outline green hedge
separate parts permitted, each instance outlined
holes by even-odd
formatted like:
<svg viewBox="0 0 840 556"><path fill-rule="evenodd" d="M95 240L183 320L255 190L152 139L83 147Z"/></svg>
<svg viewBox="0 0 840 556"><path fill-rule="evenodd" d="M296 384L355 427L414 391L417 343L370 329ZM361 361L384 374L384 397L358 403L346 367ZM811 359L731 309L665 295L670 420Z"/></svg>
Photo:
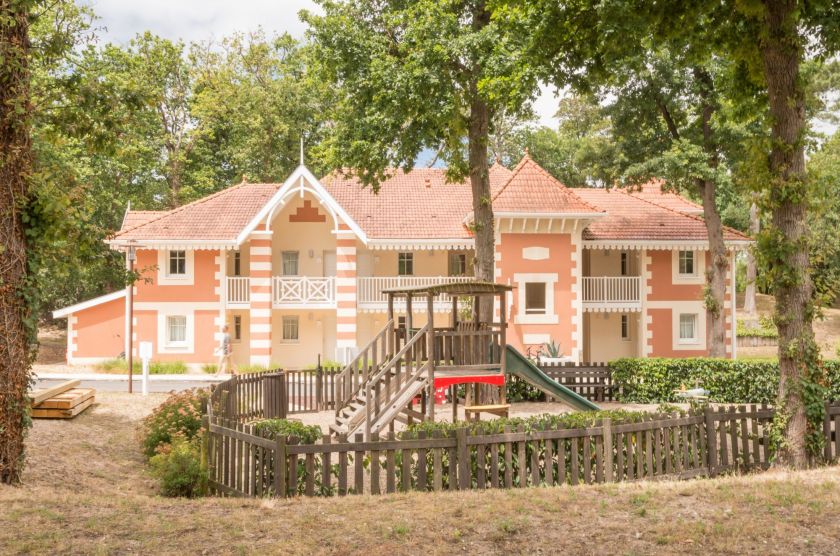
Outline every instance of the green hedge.
<svg viewBox="0 0 840 556"><path fill-rule="evenodd" d="M739 360L700 358L672 359L657 358L627 358L610 362L614 386L619 388L619 401L635 403L655 403L680 401L673 392L683 386L687 388L701 387L710 391L710 401L721 403L774 403L778 392L779 376L778 362L773 360ZM840 360L824 361L828 391L828 400L840 400Z"/></svg>

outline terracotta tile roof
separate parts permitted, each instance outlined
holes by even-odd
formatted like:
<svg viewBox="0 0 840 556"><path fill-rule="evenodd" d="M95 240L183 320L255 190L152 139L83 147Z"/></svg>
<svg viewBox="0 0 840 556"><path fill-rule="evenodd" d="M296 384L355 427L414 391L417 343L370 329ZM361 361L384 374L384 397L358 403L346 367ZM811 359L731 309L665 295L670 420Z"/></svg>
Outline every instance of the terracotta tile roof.
<svg viewBox="0 0 840 556"><path fill-rule="evenodd" d="M416 168L407 173L399 169L380 185L379 193L375 194L370 188L363 188L358 180L334 172L320 180L327 190L371 239L463 239L471 237L464 225L464 219L472 209L472 195L469 182L446 183L445 169L431 168ZM490 167L491 192L500 189L512 172L499 164Z"/></svg>
<svg viewBox="0 0 840 556"><path fill-rule="evenodd" d="M583 236L585 240L681 240L704 241L708 239L704 219L684 213L636 196L620 189L578 188L575 193L590 203L606 211L607 216L591 223L584 231ZM724 231L724 240L729 241L744 241L750 238L733 229L727 227Z"/></svg>
<svg viewBox="0 0 840 556"><path fill-rule="evenodd" d="M126 219L122 229L112 237L118 240L200 240L217 241L233 240L267 202L278 188L279 184L257 184L243 183L228 188L194 202L169 211L159 212L138 223L133 220Z"/></svg>
<svg viewBox="0 0 840 556"><path fill-rule="evenodd" d="M126 229L135 227L148 221L166 212L166 211L129 210L126 213L123 220L121 229Z"/></svg>
<svg viewBox="0 0 840 556"><path fill-rule="evenodd" d="M568 188L541 167L526 153L502 188L493 197L493 212L503 212L536 214L543 213L557 214L568 213L573 214L600 213L601 209L596 208L575 194L575 190Z"/></svg>
<svg viewBox="0 0 840 556"><path fill-rule="evenodd" d="M640 186L628 188L626 191L635 197L652 202L671 209L688 214L692 214L703 215L703 207L672 191L663 191L664 182L661 180L652 180Z"/></svg>

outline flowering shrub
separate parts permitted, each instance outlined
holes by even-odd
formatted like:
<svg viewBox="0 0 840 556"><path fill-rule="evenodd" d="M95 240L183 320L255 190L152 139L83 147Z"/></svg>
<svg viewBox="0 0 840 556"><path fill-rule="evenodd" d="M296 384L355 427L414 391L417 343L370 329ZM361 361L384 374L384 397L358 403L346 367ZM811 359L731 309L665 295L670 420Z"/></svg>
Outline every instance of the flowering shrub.
<svg viewBox="0 0 840 556"><path fill-rule="evenodd" d="M160 481L162 493L166 496L179 497L195 497L205 495L207 488L207 473L201 464L201 456L198 437L189 441L181 436L176 436L171 444L163 444L158 448L158 452L150 460L152 472Z"/></svg>
<svg viewBox="0 0 840 556"><path fill-rule="evenodd" d="M209 393L206 389L192 389L171 394L167 400L160 405L143 421L140 434L143 452L147 458L152 458L162 446L171 444L177 436L189 442L198 437L201 431L202 423L202 416L206 411Z"/></svg>

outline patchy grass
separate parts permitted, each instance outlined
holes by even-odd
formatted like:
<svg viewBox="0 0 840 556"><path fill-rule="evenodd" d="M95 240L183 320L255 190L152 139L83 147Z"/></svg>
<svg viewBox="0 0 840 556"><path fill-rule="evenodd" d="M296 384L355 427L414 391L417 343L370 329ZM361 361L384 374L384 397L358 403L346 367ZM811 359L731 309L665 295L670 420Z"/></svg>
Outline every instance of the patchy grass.
<svg viewBox="0 0 840 556"><path fill-rule="evenodd" d="M207 499L167 499L156 495L155 484L145 469L135 436L136 425L165 395L100 394L98 404L72 421L37 421L28 442L30 457L22 488L0 487L0 545L5 553L249 553L389 555L407 553L455 554L546 553L608 553L625 554L678 553L691 554L738 553L786 554L835 553L840 534L835 522L840 508L840 468L828 468L802 473L772 472L758 475L678 482L654 482L498 491L282 500Z"/></svg>

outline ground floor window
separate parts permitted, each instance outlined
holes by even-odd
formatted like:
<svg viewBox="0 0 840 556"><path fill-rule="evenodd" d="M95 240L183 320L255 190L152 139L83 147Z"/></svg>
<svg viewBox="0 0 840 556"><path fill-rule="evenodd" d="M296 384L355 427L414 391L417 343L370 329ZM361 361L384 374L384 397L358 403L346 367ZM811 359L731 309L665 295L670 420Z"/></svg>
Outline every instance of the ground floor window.
<svg viewBox="0 0 840 556"><path fill-rule="evenodd" d="M290 342L299 340L299 316L284 316L282 319L282 337L283 341L288 341Z"/></svg>
<svg viewBox="0 0 840 556"><path fill-rule="evenodd" d="M693 343L697 341L697 326L698 314L679 314L679 340L683 343Z"/></svg>
<svg viewBox="0 0 840 556"><path fill-rule="evenodd" d="M546 300L546 283L542 282L527 282L525 285L525 314L536 314L543 315L547 313Z"/></svg>
<svg viewBox="0 0 840 556"><path fill-rule="evenodd" d="M621 331L621 339L629 341L630 339L630 316L626 314L622 314L620 319L621 323L620 325Z"/></svg>
<svg viewBox="0 0 840 556"><path fill-rule="evenodd" d="M173 316L167 316L166 320L167 332L167 340L169 344L181 344L186 342L186 316L180 315Z"/></svg>

